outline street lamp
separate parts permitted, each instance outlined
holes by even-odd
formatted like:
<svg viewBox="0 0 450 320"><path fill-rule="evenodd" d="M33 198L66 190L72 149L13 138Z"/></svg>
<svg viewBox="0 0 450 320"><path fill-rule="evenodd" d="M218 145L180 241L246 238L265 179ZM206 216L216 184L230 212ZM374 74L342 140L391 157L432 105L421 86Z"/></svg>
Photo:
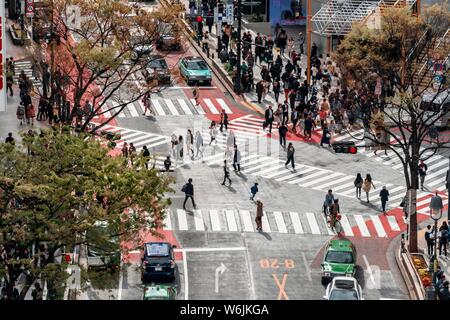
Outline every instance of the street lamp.
<svg viewBox="0 0 450 320"><path fill-rule="evenodd" d="M439 196L437 191L436 190L435 195L431 198L430 205L430 214L431 218L435 221L434 228L434 272L433 279L435 279L438 269L437 248L437 224L438 220L442 217L443 202L441 197Z"/></svg>

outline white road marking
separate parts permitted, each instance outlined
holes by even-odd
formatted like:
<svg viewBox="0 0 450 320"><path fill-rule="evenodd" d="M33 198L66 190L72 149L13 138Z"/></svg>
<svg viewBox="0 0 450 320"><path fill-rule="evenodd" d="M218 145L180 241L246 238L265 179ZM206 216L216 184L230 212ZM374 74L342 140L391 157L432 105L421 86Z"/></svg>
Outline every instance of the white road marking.
<svg viewBox="0 0 450 320"><path fill-rule="evenodd" d="M360 215L354 215L354 218L357 223L357 224L362 236L365 237L370 237L370 233L362 216Z"/></svg>
<svg viewBox="0 0 450 320"><path fill-rule="evenodd" d="M321 234L318 224L315 217L314 213L312 213L308 212L307 214L306 212L307 219L311 229L312 234Z"/></svg>
<svg viewBox="0 0 450 320"><path fill-rule="evenodd" d="M253 232L254 230L250 213L248 210L239 210L242 220L245 232Z"/></svg>
<svg viewBox="0 0 450 320"><path fill-rule="evenodd" d="M132 117L139 117L139 114L136 109L133 103L129 103L128 105L127 103L127 106L130 112Z"/></svg>
<svg viewBox="0 0 450 320"><path fill-rule="evenodd" d="M331 181L336 177L337 177L344 174L338 172L334 172L336 173L327 174L329 175L316 179L313 180L313 181L302 184L303 187L309 187L314 185L318 183L322 184L324 184L320 182L327 180Z"/></svg>
<svg viewBox="0 0 450 320"><path fill-rule="evenodd" d="M329 235L333 235L335 234L329 226L327 219L322 213L321 216L323 221L328 234Z"/></svg>
<svg viewBox="0 0 450 320"><path fill-rule="evenodd" d="M221 231L220 224L220 222L218 212L217 210L210 210L209 215L210 213L210 218L213 232L214 231Z"/></svg>
<svg viewBox="0 0 450 320"><path fill-rule="evenodd" d="M163 230L173 230L172 227L171 219L170 214L170 213L168 210L166 213L166 216L163 221L164 225Z"/></svg>
<svg viewBox="0 0 450 320"><path fill-rule="evenodd" d="M373 223L377 233L379 237L385 237L387 236L382 224L380 220L379 216L370 216L371 219Z"/></svg>
<svg viewBox="0 0 450 320"><path fill-rule="evenodd" d="M369 271L370 278L374 286L376 284L375 281L373 273L369 263L366 256L364 255L363 254L363 259L366 265L367 269L368 273Z"/></svg>
<svg viewBox="0 0 450 320"><path fill-rule="evenodd" d="M293 226L294 230L296 234L303 234L304 232L297 212L289 212L290 216Z"/></svg>
<svg viewBox="0 0 450 320"><path fill-rule="evenodd" d="M322 175L327 175L331 172L325 171L320 170L318 171L313 173L305 177L304 177L290 181L287 182L290 184L300 184L301 186L302 182L303 182L315 177Z"/></svg>
<svg viewBox="0 0 450 320"><path fill-rule="evenodd" d="M238 229L235 218L233 210L226 210L225 212L228 226L228 230L234 232L238 231Z"/></svg>
<svg viewBox="0 0 450 320"><path fill-rule="evenodd" d="M340 221L343 228L343 230L346 236L354 236L354 234L352 230L351 226L346 215L342 214L341 215L341 219Z"/></svg>
<svg viewBox="0 0 450 320"><path fill-rule="evenodd" d="M152 103L152 107L153 106L155 110L158 115L164 116L165 114L164 110L160 104L158 99L151 99Z"/></svg>
<svg viewBox="0 0 450 320"><path fill-rule="evenodd" d="M400 231L400 228L396 220L395 216L387 216L387 219L391 228L391 230L396 231Z"/></svg>
<svg viewBox="0 0 450 320"><path fill-rule="evenodd" d="M183 230L184 231L188 230L188 226L187 221L186 214L185 210L179 209L177 209L177 213L179 226L179 230Z"/></svg>
<svg viewBox="0 0 450 320"><path fill-rule="evenodd" d="M204 231L205 230L205 226L203 220L203 218L201 210L194 210L194 214L195 226L196 230L200 231Z"/></svg>
<svg viewBox="0 0 450 320"><path fill-rule="evenodd" d="M121 108L116 108L119 104L116 102L112 100L109 100L113 106L113 108L114 108L112 112L115 113ZM117 115L119 118L123 118L126 117L125 112L124 114L124 110L123 110Z"/></svg>
<svg viewBox="0 0 450 320"><path fill-rule="evenodd" d="M190 99L191 103L192 104L194 109L200 114L205 114L205 112L202 108L200 104L197 107L195 100L196 99Z"/></svg>
<svg viewBox="0 0 450 320"><path fill-rule="evenodd" d="M183 251L182 252L183 263L184 277L184 284L185 300L188 300L189 295L188 278L187 258L186 250L185 250Z"/></svg>
<svg viewBox="0 0 450 320"><path fill-rule="evenodd" d="M173 115L179 115L179 113L172 101L171 99L164 99L165 102L167 106L172 114Z"/></svg>
<svg viewBox="0 0 450 320"><path fill-rule="evenodd" d="M278 230L278 232L283 233L288 233L287 230L286 225L284 220L283 215L281 212L277 211L275 212L273 212L277 226Z"/></svg>
<svg viewBox="0 0 450 320"><path fill-rule="evenodd" d="M178 102L185 114L191 115L193 114L187 104L185 100L183 99L177 99Z"/></svg>
<svg viewBox="0 0 450 320"><path fill-rule="evenodd" d="M123 264L122 255L120 258L121 262L120 265L120 269L119 286L118 291L117 300L121 300L122 299L123 281Z"/></svg>
<svg viewBox="0 0 450 320"><path fill-rule="evenodd" d="M212 114L219 114L219 112L216 108L213 103L210 99L209 99L206 98L202 100L205 102L205 103L207 107L208 107Z"/></svg>
<svg viewBox="0 0 450 320"><path fill-rule="evenodd" d="M228 106L224 100L220 98L218 98L216 99L219 104L222 108L223 109L224 109L227 114L231 114L233 113L231 109Z"/></svg>
<svg viewBox="0 0 450 320"><path fill-rule="evenodd" d="M244 251L248 250L244 247L221 247L219 248L180 248L174 249L174 252L210 252L219 251L217 252L226 251Z"/></svg>
<svg viewBox="0 0 450 320"><path fill-rule="evenodd" d="M317 169L312 167L311 167L307 167L303 170L297 170L297 171L292 173L292 174L287 175L280 178L274 179L279 182L290 179L296 177L297 177L307 172L309 172Z"/></svg>
<svg viewBox="0 0 450 320"><path fill-rule="evenodd" d="M266 212L264 212L264 215L262 217L262 226L263 232L269 232L270 234L271 230L267 217Z"/></svg>
<svg viewBox="0 0 450 320"><path fill-rule="evenodd" d="M304 252L302 252L302 256L303 260L306 273L307 276L309 281L311 282L312 281L311 272L309 265L307 261L306 256Z"/></svg>

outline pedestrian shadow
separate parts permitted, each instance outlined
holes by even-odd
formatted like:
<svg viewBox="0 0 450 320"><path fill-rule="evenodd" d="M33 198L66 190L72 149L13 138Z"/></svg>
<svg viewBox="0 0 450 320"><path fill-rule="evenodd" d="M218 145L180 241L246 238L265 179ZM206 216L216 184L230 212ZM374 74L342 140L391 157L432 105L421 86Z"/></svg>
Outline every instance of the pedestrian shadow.
<svg viewBox="0 0 450 320"><path fill-rule="evenodd" d="M260 230L259 229L258 234L260 234L266 238L267 240L272 241L272 237L266 232L262 231L264 230Z"/></svg>
<svg viewBox="0 0 450 320"><path fill-rule="evenodd" d="M371 202L367 203L368 202L364 200L360 200L360 203L365 206L372 209L377 210L377 211L380 210L378 205L375 204Z"/></svg>
<svg viewBox="0 0 450 320"><path fill-rule="evenodd" d="M229 191L233 193L237 193L236 189L234 189L230 184L228 187Z"/></svg>
<svg viewBox="0 0 450 320"><path fill-rule="evenodd" d="M146 120L151 120L149 121L155 122L157 121L156 117L152 115L146 115L148 116L144 116Z"/></svg>
<svg viewBox="0 0 450 320"><path fill-rule="evenodd" d="M240 178L245 181L248 181L248 179L246 175L244 173L240 172L235 172L236 176Z"/></svg>

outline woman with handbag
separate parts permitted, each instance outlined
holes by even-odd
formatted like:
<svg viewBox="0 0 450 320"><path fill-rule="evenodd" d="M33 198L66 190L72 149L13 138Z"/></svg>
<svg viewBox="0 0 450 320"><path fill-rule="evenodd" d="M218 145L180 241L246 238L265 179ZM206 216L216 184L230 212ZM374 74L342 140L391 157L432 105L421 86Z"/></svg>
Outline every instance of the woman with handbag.
<svg viewBox="0 0 450 320"><path fill-rule="evenodd" d="M367 203L371 202L369 200L369 194L371 190L372 186L375 190L376 188L373 182L370 174L367 174L365 179L363 183L362 189L366 192Z"/></svg>
<svg viewBox="0 0 450 320"><path fill-rule="evenodd" d="M361 199L361 190L363 185L363 181L362 177L360 173L357 173L356 180L355 178L354 183L356 190L356 197L359 199Z"/></svg>

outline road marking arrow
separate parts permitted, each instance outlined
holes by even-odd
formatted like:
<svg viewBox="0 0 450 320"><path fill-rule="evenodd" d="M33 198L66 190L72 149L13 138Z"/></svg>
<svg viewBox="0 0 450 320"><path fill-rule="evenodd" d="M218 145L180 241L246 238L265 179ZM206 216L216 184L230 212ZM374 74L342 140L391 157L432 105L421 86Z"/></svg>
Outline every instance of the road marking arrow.
<svg viewBox="0 0 450 320"><path fill-rule="evenodd" d="M220 266L216 268L215 273L215 292L218 293L219 291L219 275L223 274L227 269L227 268L222 262Z"/></svg>

